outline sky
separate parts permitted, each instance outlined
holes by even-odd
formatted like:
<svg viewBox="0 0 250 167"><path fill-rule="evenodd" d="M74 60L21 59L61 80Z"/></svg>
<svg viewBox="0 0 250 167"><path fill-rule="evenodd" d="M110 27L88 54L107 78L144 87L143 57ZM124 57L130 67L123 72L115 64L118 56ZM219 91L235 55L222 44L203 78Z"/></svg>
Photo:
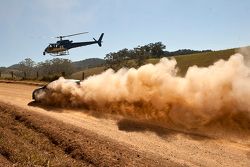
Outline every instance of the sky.
<svg viewBox="0 0 250 167"><path fill-rule="evenodd" d="M54 57L47 55L43 56L42 53L49 43L53 43L58 40L52 37L71 34L88 31L88 34L71 37L70 39L76 42L85 41L90 41L93 37L98 38L101 33L105 33L103 40L103 46L93 45L77 48L69 50L70 55L62 57L75 61L83 60L89 58L104 58L106 54L126 48L131 49L138 46L161 41L166 46L166 50L171 51L182 49L191 49L202 50L207 49L218 50L250 45L250 0L31 0L0 0L0 66L9 66L18 63L26 58L30 58L36 62L40 62Z"/></svg>

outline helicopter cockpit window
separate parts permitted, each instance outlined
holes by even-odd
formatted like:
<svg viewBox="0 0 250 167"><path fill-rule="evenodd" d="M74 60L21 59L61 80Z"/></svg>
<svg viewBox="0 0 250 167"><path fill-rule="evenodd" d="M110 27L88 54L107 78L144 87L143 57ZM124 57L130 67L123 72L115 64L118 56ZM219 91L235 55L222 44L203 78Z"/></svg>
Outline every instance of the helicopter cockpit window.
<svg viewBox="0 0 250 167"><path fill-rule="evenodd" d="M53 47L53 48L58 46L55 44L50 44L49 47Z"/></svg>

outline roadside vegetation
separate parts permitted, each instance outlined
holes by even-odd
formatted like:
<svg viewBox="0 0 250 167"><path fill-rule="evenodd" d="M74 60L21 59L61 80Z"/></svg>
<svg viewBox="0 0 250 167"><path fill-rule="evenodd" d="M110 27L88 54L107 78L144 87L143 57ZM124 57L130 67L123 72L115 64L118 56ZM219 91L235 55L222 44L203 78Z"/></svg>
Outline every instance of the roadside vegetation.
<svg viewBox="0 0 250 167"><path fill-rule="evenodd" d="M80 71L72 74L71 77L76 79L80 79L82 75L82 73L86 73L85 77L92 75L100 74L102 72L106 69L111 68L115 70L118 70L123 67L128 68L135 67L133 68L138 68L140 65L141 61L145 64L150 63L155 64L159 62L160 58L165 57L172 58L176 59L177 63L177 66L179 70L179 75L184 76L188 68L188 67L196 65L200 67L206 67L213 64L215 62L220 59L227 60L228 60L231 55L235 54L237 49L225 49L227 50L214 51L206 50L208 51L203 51L199 52L193 51L195 53L189 54L170 56L161 56L157 57L151 56L145 56L147 57L142 59L144 60L138 60L139 58L138 56L137 59L128 59L118 60L117 56L114 56L118 53L121 54L122 56L121 52L125 52L125 50L114 53L113 58L116 60L111 60L111 57L109 53L109 58L105 57L107 62L106 62L104 66L92 68ZM191 52L192 51L186 49L187 53ZM179 53L181 52L176 52Z"/></svg>
<svg viewBox="0 0 250 167"><path fill-rule="evenodd" d="M165 50L166 46L160 42L152 43L142 46L138 46L132 49L127 49L127 48L114 52L108 53L103 59L93 58L75 62L73 62L69 59L55 58L54 59L36 63L31 58L27 58L17 64L13 65L9 67L0 67L0 79L23 80L28 80L45 81L49 82L57 79L61 76L68 78L77 79L81 80L93 75L99 74L105 70L111 68L116 71L122 68L137 68L144 64L150 63L154 64L158 62L161 58L166 57L171 58L175 58L177 62L177 66L179 70L179 74L183 76L186 72L189 67L195 65L200 67L204 67L208 66L212 64L216 61L220 59L227 60L230 56L234 54L237 48L217 51L207 50L201 50L201 51L186 49L182 49L175 51L170 52Z"/></svg>
<svg viewBox="0 0 250 167"><path fill-rule="evenodd" d="M86 78L90 76L96 75L102 73L105 69L105 67L103 66L99 66L101 67L96 67L90 68L80 71L73 73L69 78L77 79L78 80L83 80L81 79Z"/></svg>

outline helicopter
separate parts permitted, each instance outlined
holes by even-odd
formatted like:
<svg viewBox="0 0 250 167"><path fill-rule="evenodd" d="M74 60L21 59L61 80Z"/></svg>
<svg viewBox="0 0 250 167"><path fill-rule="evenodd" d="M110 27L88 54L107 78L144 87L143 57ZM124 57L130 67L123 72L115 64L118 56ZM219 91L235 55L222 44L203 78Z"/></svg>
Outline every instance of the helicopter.
<svg viewBox="0 0 250 167"><path fill-rule="evenodd" d="M69 55L69 51L68 50L73 48L80 47L88 45L97 44L101 47L102 45L102 39L104 35L104 33L101 34L98 40L97 41L94 37L93 40L94 41L80 42L74 42L71 40L63 40L63 38L68 37L74 36L82 34L85 34L89 32L81 32L83 33L78 33L69 35L53 37L55 38L59 38L60 40L59 39L56 43L52 43L47 46L43 53L43 55L50 54L52 56L60 56Z"/></svg>

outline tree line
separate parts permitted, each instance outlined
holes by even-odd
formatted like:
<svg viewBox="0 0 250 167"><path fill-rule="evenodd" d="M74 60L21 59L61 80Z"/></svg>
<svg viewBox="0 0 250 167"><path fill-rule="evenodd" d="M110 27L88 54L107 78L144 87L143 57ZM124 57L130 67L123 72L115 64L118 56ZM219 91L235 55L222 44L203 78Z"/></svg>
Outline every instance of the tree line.
<svg viewBox="0 0 250 167"><path fill-rule="evenodd" d="M111 68L115 70L118 70L123 67L129 68L133 67L135 68L139 67L144 64L145 64L147 59L154 58L158 59L158 58L190 54L204 52L209 52L213 50L204 50L200 51L188 49L182 49L175 51L169 52L171 51L165 51L166 47L162 42L157 42L155 43L150 43L146 45L140 46L130 49L125 48L116 52L112 52L107 54L104 58L105 62L104 64L106 68ZM22 78L29 78L34 79L34 78L42 80L51 80L55 79L60 76L64 75L65 76L70 76L74 72L81 70L81 63L84 63L84 61L80 61L74 64L71 60L67 59L57 58L50 60L44 60L46 61L36 63L31 58L27 58L10 68L6 68L2 67L0 69L0 78L2 72L5 71L11 70L13 77L13 72L15 72L15 76ZM84 65L88 64L92 61L97 61L93 59L89 62L87 60ZM100 64L100 62L96 63L92 62L92 64Z"/></svg>
<svg viewBox="0 0 250 167"><path fill-rule="evenodd" d="M128 67L126 68L134 67L138 67L144 64L146 59L151 58L160 58L163 54L164 56L164 49L167 47L160 42L155 42L157 43L151 43L143 46L139 46L129 50L129 49L126 48L118 51L119 52L112 52L106 55L104 59L105 59L105 63L107 68L111 68L115 70L117 70L121 68L122 67Z"/></svg>
<svg viewBox="0 0 250 167"><path fill-rule="evenodd" d="M104 59L105 59L105 62L106 68L111 68L115 70L117 70L123 67L131 68L132 67L138 67L144 64L147 59L154 58L171 57L169 56L183 55L196 53L205 52L209 52L213 50L204 50L200 51L188 49L182 49L172 52L163 50L167 47L161 42L155 42L157 43L152 43L145 45L136 47L132 49L127 49L127 48L120 50L117 52L112 52L106 55Z"/></svg>
<svg viewBox="0 0 250 167"><path fill-rule="evenodd" d="M60 76L65 75L63 76L68 76L72 74L75 70L71 60L67 59L57 58L55 58L51 60L44 60L46 61L36 63L36 62L29 58L26 58L15 65L9 68L3 68L2 70L9 71L13 76L13 72L16 77L20 78L29 79L36 79L48 81L56 79Z"/></svg>

